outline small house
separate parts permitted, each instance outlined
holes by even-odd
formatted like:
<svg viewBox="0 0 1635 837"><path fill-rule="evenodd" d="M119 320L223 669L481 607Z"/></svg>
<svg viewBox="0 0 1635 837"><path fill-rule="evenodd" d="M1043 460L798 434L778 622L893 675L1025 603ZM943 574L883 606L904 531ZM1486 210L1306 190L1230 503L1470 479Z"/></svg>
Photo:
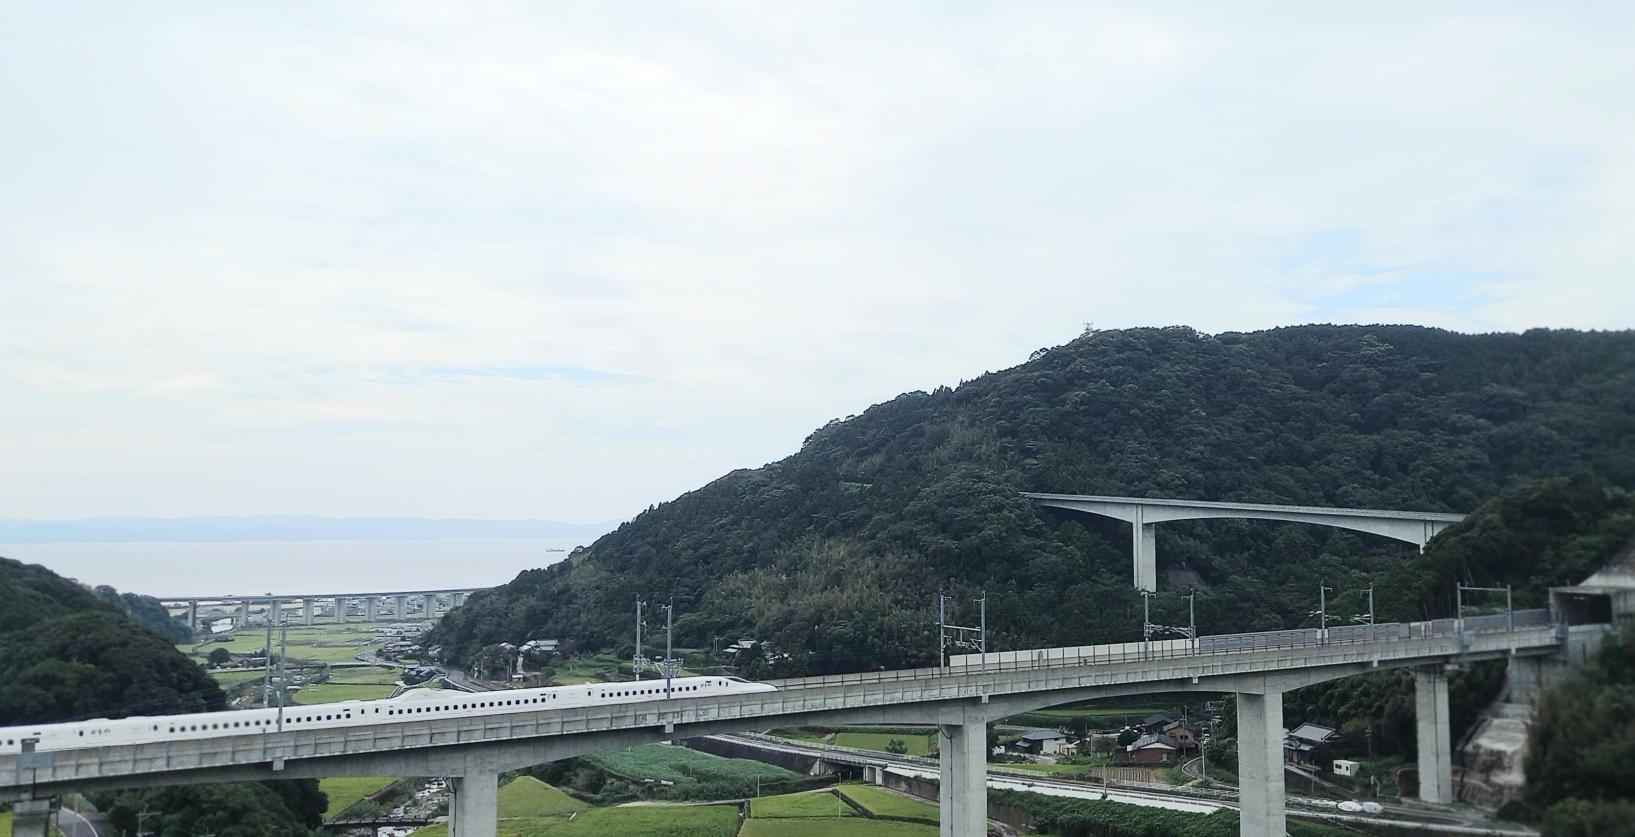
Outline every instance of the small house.
<svg viewBox="0 0 1635 837"><path fill-rule="evenodd" d="M1173 764L1179 760L1181 749L1179 743L1172 737L1162 734L1148 734L1137 739L1125 748L1127 761L1136 764Z"/></svg>
<svg viewBox="0 0 1635 837"><path fill-rule="evenodd" d="M1336 738L1339 734L1334 729L1314 724L1306 723L1286 733L1284 743L1285 762L1300 764L1312 764L1316 762L1315 752L1318 747Z"/></svg>
<svg viewBox="0 0 1635 837"><path fill-rule="evenodd" d="M1027 732L1013 742L1011 746L1015 751L1035 755L1059 755L1067 739L1067 735L1055 730L1038 729Z"/></svg>
<svg viewBox="0 0 1635 837"><path fill-rule="evenodd" d="M1140 726L1147 734L1162 734L1165 728L1170 724L1174 722L1174 719L1167 715L1159 713L1146 716L1142 721Z"/></svg>
<svg viewBox="0 0 1635 837"><path fill-rule="evenodd" d="M1356 778L1359 774L1361 765L1358 761L1343 759L1336 759L1333 763L1333 774L1351 778Z"/></svg>
<svg viewBox="0 0 1635 837"><path fill-rule="evenodd" d="M1197 732L1188 724L1184 721L1173 721L1162 729L1161 733L1176 740L1184 752L1196 749L1199 740Z"/></svg>

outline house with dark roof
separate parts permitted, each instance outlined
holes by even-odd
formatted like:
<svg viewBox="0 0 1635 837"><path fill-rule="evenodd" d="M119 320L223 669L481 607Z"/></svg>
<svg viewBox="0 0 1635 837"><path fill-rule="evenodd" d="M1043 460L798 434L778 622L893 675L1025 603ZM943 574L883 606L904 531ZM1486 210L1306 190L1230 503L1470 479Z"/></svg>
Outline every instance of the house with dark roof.
<svg viewBox="0 0 1635 837"><path fill-rule="evenodd" d="M1156 713L1145 717L1141 722L1141 726L1148 734L1161 734L1165 728L1175 720L1166 714Z"/></svg>
<svg viewBox="0 0 1635 837"><path fill-rule="evenodd" d="M1305 723L1294 729L1285 733L1284 752L1286 762L1301 764L1313 764L1316 760L1314 753L1319 746L1332 741L1338 737L1337 731L1331 728L1309 723Z"/></svg>
<svg viewBox="0 0 1635 837"><path fill-rule="evenodd" d="M1181 745L1173 737L1162 734L1148 734L1137 739L1125 747L1125 762L1136 764L1172 764L1178 762L1181 756Z"/></svg>
<svg viewBox="0 0 1635 837"><path fill-rule="evenodd" d="M1194 750L1198 745L1198 734L1186 721L1174 721L1163 728L1162 733L1176 740L1184 752Z"/></svg>
<svg viewBox="0 0 1635 837"><path fill-rule="evenodd" d="M1011 746L1014 751L1036 755L1058 755L1067 741L1067 736L1056 730L1037 729L1028 731L1013 742Z"/></svg>

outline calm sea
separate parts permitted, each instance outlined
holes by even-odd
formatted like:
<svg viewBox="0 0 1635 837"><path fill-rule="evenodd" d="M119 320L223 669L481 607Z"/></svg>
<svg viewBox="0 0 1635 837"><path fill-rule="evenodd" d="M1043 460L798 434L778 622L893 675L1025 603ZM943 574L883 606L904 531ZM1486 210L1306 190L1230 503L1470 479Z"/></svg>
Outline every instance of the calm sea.
<svg viewBox="0 0 1635 837"><path fill-rule="evenodd" d="M439 539L413 540L264 541L205 543L0 543L0 556L37 564L87 584L109 584L120 590L158 596L285 594L483 587L505 583L524 570L560 562L583 539Z"/></svg>

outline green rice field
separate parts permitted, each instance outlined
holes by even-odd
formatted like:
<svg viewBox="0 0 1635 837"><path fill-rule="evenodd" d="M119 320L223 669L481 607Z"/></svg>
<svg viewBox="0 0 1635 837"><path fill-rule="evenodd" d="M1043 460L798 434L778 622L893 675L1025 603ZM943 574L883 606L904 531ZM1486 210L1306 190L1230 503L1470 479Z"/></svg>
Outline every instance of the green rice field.
<svg viewBox="0 0 1635 837"><path fill-rule="evenodd" d="M837 817L857 817L856 811L831 792L808 792L758 798L751 800L750 816L757 818Z"/></svg>
<svg viewBox="0 0 1635 837"><path fill-rule="evenodd" d="M717 780L753 780L758 777L763 781L787 781L801 778L797 773L752 760L722 758L677 746L654 744L588 755L587 759L614 774L633 779L651 779L681 784Z"/></svg>
<svg viewBox="0 0 1635 837"><path fill-rule="evenodd" d="M303 687L292 696L296 704L309 705L340 702L350 700L373 700L389 697L395 687L383 685L368 685L321 683Z"/></svg>
<svg viewBox="0 0 1635 837"><path fill-rule="evenodd" d="M679 805L675 806L632 806L590 809L577 813L570 819L565 816L525 819L501 819L498 824L498 837L603 837L608 834L623 837L732 837L737 832L739 821L738 808L732 805ZM447 825L439 823L415 830L412 837L447 837Z"/></svg>
<svg viewBox="0 0 1635 837"><path fill-rule="evenodd" d="M522 775L501 787L498 793L498 805L499 817L503 819L552 816L586 810L590 805L531 776Z"/></svg>
<svg viewBox="0 0 1635 837"><path fill-rule="evenodd" d="M841 785L840 792L875 816L913 819L935 824L939 821L939 809L935 805L872 785Z"/></svg>
<svg viewBox="0 0 1635 837"><path fill-rule="evenodd" d="M854 819L791 818L787 819L747 819L737 837L934 837L939 833L936 825L880 820Z"/></svg>

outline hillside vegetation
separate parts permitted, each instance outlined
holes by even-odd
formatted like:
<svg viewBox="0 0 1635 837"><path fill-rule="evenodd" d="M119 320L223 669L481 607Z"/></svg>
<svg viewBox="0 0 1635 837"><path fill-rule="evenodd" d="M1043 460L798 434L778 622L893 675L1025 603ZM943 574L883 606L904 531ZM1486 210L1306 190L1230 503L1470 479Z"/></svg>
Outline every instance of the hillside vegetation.
<svg viewBox="0 0 1635 837"><path fill-rule="evenodd" d="M677 596L677 644L700 646L723 637L756 637L779 650L774 671L748 670L756 676L926 664L934 654L932 597L947 579L963 601L986 588L994 648L1126 641L1137 636L1141 605L1131 588L1128 527L1117 522L1042 513L1016 492L1025 490L1468 512L1520 477L1574 472L1585 495L1635 484L1635 334L1552 331L1472 336L1414 327L1311 326L1212 336L1181 328L1095 332L953 389L909 393L812 433L798 453L762 468L738 471L647 511L557 566L525 572L508 585L476 594L442 621L433 637L458 661L493 643L549 636L583 650L609 648L628 642L630 600L638 592ZM1515 563L1526 550L1422 564L1414 547L1337 530L1246 521L1213 521L1158 526L1161 589L1199 586L1198 619L1202 631L1261 630L1308 624L1320 581L1336 589L1335 611L1362 609L1362 589L1379 582L1382 619L1446 613L1455 564L1484 584L1533 573ZM1174 596L1156 600L1155 622L1185 623L1185 606ZM1519 605L1542 605L1542 586L1562 579L1543 572L1520 593ZM1575 572L1579 562L1563 555L1559 573Z"/></svg>
<svg viewBox="0 0 1635 837"><path fill-rule="evenodd" d="M218 686L199 666L175 649L169 636L153 632L124 611L125 599L108 587L106 595L93 592L42 567L0 558L0 684L0 726L98 717L117 718L135 714L208 711L224 708L224 697Z"/></svg>

